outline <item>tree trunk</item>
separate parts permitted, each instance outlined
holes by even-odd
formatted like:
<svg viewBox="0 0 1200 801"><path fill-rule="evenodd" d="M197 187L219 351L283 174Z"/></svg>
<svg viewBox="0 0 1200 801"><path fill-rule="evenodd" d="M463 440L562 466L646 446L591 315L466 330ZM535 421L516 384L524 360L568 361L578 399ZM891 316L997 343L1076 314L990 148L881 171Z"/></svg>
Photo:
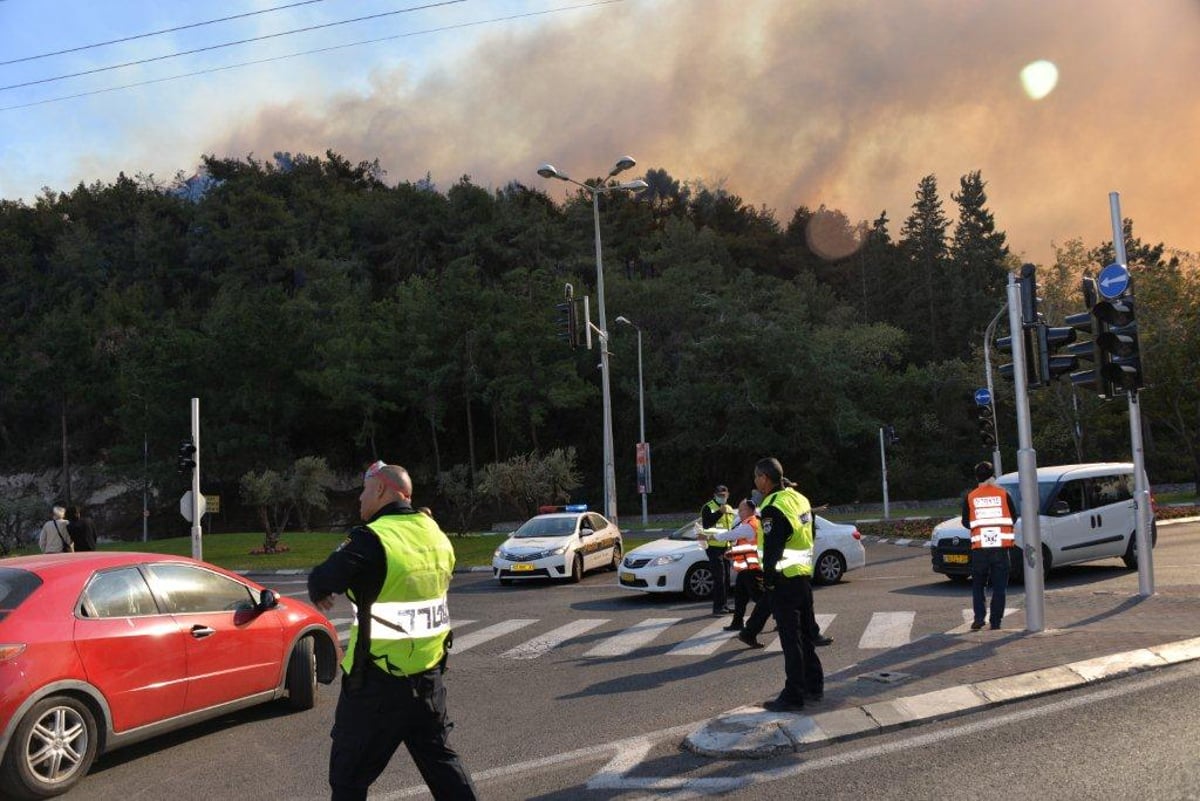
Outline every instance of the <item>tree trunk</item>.
<svg viewBox="0 0 1200 801"><path fill-rule="evenodd" d="M476 456L474 442L474 436L471 399L469 393L465 399L467 431L469 455L469 475L472 486L474 487L476 471Z"/></svg>
<svg viewBox="0 0 1200 801"><path fill-rule="evenodd" d="M61 425L63 476L63 483L65 494L66 506L69 508L73 506L71 476L70 472L67 424L67 402L65 394L62 399L61 412Z"/></svg>
<svg viewBox="0 0 1200 801"><path fill-rule="evenodd" d="M433 448L435 461L435 474L440 474L442 470L440 462L440 452L438 438L436 430L436 423L434 409L434 400L431 398L427 400L427 413L431 434L431 440Z"/></svg>

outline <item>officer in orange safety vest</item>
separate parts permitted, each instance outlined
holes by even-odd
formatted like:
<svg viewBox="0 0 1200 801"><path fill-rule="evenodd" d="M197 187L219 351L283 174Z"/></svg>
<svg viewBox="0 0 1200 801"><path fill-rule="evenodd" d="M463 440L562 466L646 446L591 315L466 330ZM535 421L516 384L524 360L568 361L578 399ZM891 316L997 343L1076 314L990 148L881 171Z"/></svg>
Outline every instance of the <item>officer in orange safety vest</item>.
<svg viewBox="0 0 1200 801"><path fill-rule="evenodd" d="M1015 547L1014 525L1019 515L1019 510L1010 494L995 483L993 464L985 461L975 465L975 476L979 486L965 494L962 509L962 525L970 531L971 547L971 569L974 617L970 629L977 630L984 628L986 607L985 586L990 581L992 588L989 623L992 630L1000 629L1005 607L1009 570L1010 548Z"/></svg>

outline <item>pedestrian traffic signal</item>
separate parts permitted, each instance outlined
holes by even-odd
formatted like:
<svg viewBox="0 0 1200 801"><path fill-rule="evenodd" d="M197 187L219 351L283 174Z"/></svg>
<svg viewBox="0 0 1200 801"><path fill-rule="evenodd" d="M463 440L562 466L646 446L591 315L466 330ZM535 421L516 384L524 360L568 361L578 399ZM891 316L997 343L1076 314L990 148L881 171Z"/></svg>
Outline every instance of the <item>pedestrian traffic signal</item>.
<svg viewBox="0 0 1200 801"><path fill-rule="evenodd" d="M1041 386L1046 386L1055 379L1076 369L1078 365L1078 358L1069 352L1065 353L1056 353L1058 349L1076 342L1076 330L1071 326L1052 327L1040 322L1037 327L1038 355L1038 371Z"/></svg>
<svg viewBox="0 0 1200 801"><path fill-rule="evenodd" d="M996 444L997 438L993 408L989 405L977 406L974 413L977 419L978 429L982 444L987 448L993 448Z"/></svg>
<svg viewBox="0 0 1200 801"><path fill-rule="evenodd" d="M178 471L181 473L190 472L196 468L195 454L197 450L190 437L180 444L178 456Z"/></svg>
<svg viewBox="0 0 1200 801"><path fill-rule="evenodd" d="M556 325L558 329L558 337L569 344L573 349L576 345L577 323L575 305L573 299L556 304Z"/></svg>
<svg viewBox="0 0 1200 801"><path fill-rule="evenodd" d="M1111 300L1100 301L1093 309L1093 317L1104 324L1104 331L1095 338L1100 354L1100 369L1104 379L1110 386L1110 394L1105 397L1141 390L1144 386L1143 368L1141 360L1134 297L1126 296Z"/></svg>

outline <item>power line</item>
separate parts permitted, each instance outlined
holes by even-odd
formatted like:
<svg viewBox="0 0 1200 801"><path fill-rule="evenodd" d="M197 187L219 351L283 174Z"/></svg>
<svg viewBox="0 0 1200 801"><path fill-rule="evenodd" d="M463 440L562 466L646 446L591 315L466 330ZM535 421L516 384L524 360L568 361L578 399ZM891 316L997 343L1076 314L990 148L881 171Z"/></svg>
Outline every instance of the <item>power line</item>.
<svg viewBox="0 0 1200 801"><path fill-rule="evenodd" d="M424 10L462 3L467 0L442 0L436 2L355 18L326 23L214 45L97 68L9 85L0 87L2 91L60 81L66 79L88 75L190 55L301 33Z"/></svg>
<svg viewBox="0 0 1200 801"><path fill-rule="evenodd" d="M547 15L624 2L624 0L594 0L567 6L444 26L310 50L233 64L165 77L24 103L0 108L0 113L10 111L166 82L303 56L331 52L358 46L442 32Z"/></svg>
<svg viewBox="0 0 1200 801"><path fill-rule="evenodd" d="M141 39L205 26L222 22L230 21L321 2L326 0L303 0L290 4L208 20L91 44L4 61L0 61L0 66L8 65L36 60Z"/></svg>

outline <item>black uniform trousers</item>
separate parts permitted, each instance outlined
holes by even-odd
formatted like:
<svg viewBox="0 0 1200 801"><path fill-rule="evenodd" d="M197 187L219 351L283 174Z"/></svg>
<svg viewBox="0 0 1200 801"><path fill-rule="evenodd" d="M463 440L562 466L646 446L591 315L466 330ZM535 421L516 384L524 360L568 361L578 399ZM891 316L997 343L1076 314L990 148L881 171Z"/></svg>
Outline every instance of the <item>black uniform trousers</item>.
<svg viewBox="0 0 1200 801"><path fill-rule="evenodd" d="M774 615L784 656L786 680L781 697L796 703L802 703L804 694L813 695L823 693L824 679L823 669L816 651L810 620L813 616L812 607L813 602L810 579L806 576L787 577L778 575L772 593Z"/></svg>
<svg viewBox="0 0 1200 801"><path fill-rule="evenodd" d="M382 774L400 743L406 746L435 800L472 801L477 797L471 778L454 750L446 743L451 726L446 717L446 694L440 667L408 677L394 677L372 665L367 668L361 686L354 688L351 677L344 677L331 735L333 742L330 758L331 801L366 801L369 786Z"/></svg>
<svg viewBox="0 0 1200 801"><path fill-rule="evenodd" d="M773 596L772 591L764 587L761 596L754 599L756 605L749 619L743 627L748 636L755 637L762 631L773 610ZM815 618L814 604L810 603L805 611L805 624L814 640L820 635L820 628ZM735 620L740 620L735 611Z"/></svg>
<svg viewBox="0 0 1200 801"><path fill-rule="evenodd" d="M714 547L710 546L705 548L714 580L712 599L714 613L725 612L729 587L728 570L728 561L724 558L729 548L723 547Z"/></svg>
<svg viewBox="0 0 1200 801"><path fill-rule="evenodd" d="M733 624L742 625L745 618L745 612L751 599L756 603L755 611L763 603L762 599L765 591L762 570L747 568L737 572L733 591L734 601Z"/></svg>

